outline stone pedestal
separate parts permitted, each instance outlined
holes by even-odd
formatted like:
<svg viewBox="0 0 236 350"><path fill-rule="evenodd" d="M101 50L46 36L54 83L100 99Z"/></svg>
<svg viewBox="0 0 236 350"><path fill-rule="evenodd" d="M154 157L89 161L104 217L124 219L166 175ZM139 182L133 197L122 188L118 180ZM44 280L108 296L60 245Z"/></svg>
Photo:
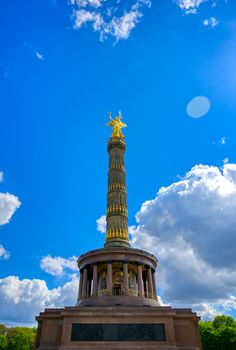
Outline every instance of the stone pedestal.
<svg viewBox="0 0 236 350"><path fill-rule="evenodd" d="M168 350L178 349L179 350L202 350L199 334L198 325L199 318L189 309L174 309L170 307L156 307L144 306L140 307L116 306L106 307L66 307L63 309L47 309L37 317L39 326L36 347L37 350L67 350L71 349L82 350Z"/></svg>
<svg viewBox="0 0 236 350"><path fill-rule="evenodd" d="M155 272L158 260L152 255L142 250L125 247L108 247L89 252L81 256L78 260L78 266L80 270L80 284L77 303L75 307L66 307L62 309L47 309L36 318L38 322L38 330L35 350L67 350L71 349L82 350L165 350L175 349L182 350L201 350L201 345L198 327L198 317L189 309L173 309L169 307L160 307L156 293Z"/></svg>

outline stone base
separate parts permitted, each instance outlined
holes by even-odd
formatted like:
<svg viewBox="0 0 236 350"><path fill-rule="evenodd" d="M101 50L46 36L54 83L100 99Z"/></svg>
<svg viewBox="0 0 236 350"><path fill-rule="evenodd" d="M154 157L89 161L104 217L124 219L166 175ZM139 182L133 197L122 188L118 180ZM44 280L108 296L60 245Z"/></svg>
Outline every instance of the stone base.
<svg viewBox="0 0 236 350"><path fill-rule="evenodd" d="M138 307L149 306L154 307L159 306L159 304L158 300L154 300L154 299L136 296L112 296L106 295L108 296L99 296L94 298L90 298L82 299L77 302L77 306L82 307L98 307L111 306L109 307L124 306L132 307L136 306Z"/></svg>
<svg viewBox="0 0 236 350"><path fill-rule="evenodd" d="M36 344L36 350L98 350L178 350L202 350L198 326L199 317L189 309L174 309L170 307L152 306L133 307L125 306L86 307L78 306L61 309L47 309L36 318L38 322L38 328ZM120 341L114 340L114 337L118 337ZM81 334L81 324L84 324ZM86 337L79 341L77 339L82 337Z"/></svg>

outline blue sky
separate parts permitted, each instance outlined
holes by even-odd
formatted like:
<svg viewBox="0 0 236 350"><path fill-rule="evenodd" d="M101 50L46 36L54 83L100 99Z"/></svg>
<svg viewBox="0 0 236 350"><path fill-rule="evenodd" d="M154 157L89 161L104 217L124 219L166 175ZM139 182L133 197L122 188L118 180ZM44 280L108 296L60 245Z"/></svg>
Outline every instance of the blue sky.
<svg viewBox="0 0 236 350"><path fill-rule="evenodd" d="M236 5L233 0L204 1L198 0L132 0L128 1L94 0L37 0L21 2L14 0L0 4L0 32L1 36L0 67L1 162L0 167L0 300L0 321L9 324L32 324L36 314L48 306L74 305L79 278L73 258L89 250L102 247L104 242L104 215L106 207L107 173L108 160L106 145L111 131L105 127L109 110L115 116L121 109L126 127L125 132L127 145L126 162L130 234L134 246L145 248L156 254L160 262L157 279L161 301L177 306L190 306L205 318L210 318L222 311L235 316L236 296L235 270L236 262L235 236L236 182L236 95L236 17Z"/></svg>

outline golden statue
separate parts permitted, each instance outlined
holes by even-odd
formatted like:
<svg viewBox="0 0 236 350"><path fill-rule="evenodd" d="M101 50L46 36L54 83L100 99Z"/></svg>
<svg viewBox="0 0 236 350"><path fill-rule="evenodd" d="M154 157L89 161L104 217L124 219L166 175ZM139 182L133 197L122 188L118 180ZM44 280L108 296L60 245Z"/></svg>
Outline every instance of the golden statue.
<svg viewBox="0 0 236 350"><path fill-rule="evenodd" d="M113 130L111 137L118 137L123 139L124 137L123 133L122 133L121 129L127 126L127 125L122 122L121 123L122 115L121 117L121 112L119 112L119 116L116 116L115 119L112 119L111 114L110 112L109 115L110 121L105 125L110 126L112 126Z"/></svg>

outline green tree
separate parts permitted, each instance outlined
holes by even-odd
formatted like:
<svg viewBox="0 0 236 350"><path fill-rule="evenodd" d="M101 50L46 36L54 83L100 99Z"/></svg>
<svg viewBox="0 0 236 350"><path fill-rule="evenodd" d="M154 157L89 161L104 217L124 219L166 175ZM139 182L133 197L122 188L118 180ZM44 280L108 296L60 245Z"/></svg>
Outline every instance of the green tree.
<svg viewBox="0 0 236 350"><path fill-rule="evenodd" d="M202 342L203 350L236 350L236 323L232 317L228 316L221 315L216 317L212 322L199 322L199 326L201 337Z"/></svg>
<svg viewBox="0 0 236 350"><path fill-rule="evenodd" d="M8 350L8 346L7 337L5 334L0 334L0 350Z"/></svg>
<svg viewBox="0 0 236 350"><path fill-rule="evenodd" d="M4 324L0 324L0 334L6 335L4 334L6 334L8 329Z"/></svg>
<svg viewBox="0 0 236 350"><path fill-rule="evenodd" d="M7 350L32 350L34 347L36 333L36 329L35 328L17 327L13 327L15 328L10 328L7 333L8 346Z"/></svg>
<svg viewBox="0 0 236 350"><path fill-rule="evenodd" d="M212 322L199 322L199 326L203 350L216 350L216 335L212 325Z"/></svg>
<svg viewBox="0 0 236 350"><path fill-rule="evenodd" d="M213 326L215 329L219 329L221 326L234 327L235 323L234 319L230 316L222 315L218 315L220 316L216 316L213 321Z"/></svg>

